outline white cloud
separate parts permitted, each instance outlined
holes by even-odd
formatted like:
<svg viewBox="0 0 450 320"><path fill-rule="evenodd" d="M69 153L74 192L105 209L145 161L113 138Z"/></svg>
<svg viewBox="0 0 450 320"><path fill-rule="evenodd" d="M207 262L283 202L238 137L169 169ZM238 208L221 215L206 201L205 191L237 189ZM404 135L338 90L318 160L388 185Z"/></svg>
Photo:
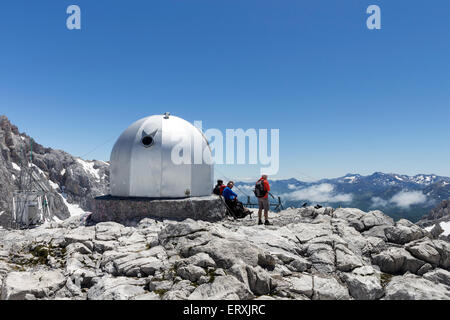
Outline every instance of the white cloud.
<svg viewBox="0 0 450 320"><path fill-rule="evenodd" d="M427 199L426 195L419 191L402 191L392 197L390 201L391 202L400 207L404 208L408 208L412 205L419 204L423 203L427 201Z"/></svg>
<svg viewBox="0 0 450 320"><path fill-rule="evenodd" d="M386 207L389 203L389 201L387 200L385 200L379 197L372 197L371 200L372 202L371 207Z"/></svg>
<svg viewBox="0 0 450 320"><path fill-rule="evenodd" d="M326 202L330 203L343 202L352 202L353 194L341 194L334 192L334 186L327 183L322 183L324 184L315 185L305 188L289 193L283 195L283 197L292 200L308 200L314 202Z"/></svg>
<svg viewBox="0 0 450 320"><path fill-rule="evenodd" d="M401 191L388 200L385 200L379 197L374 197L370 200L372 200L372 207L385 207L389 205L393 205L404 209L408 209L413 205L425 203L427 200L427 196L419 191Z"/></svg>
<svg viewBox="0 0 450 320"><path fill-rule="evenodd" d="M251 196L253 195L254 186L246 185L235 185L233 189L234 192L238 194L241 198L248 195Z"/></svg>
<svg viewBox="0 0 450 320"><path fill-rule="evenodd" d="M254 188L254 186L246 185L236 185L233 187L239 190L246 191L252 191Z"/></svg>
<svg viewBox="0 0 450 320"><path fill-rule="evenodd" d="M288 183L287 188L291 190L295 190L297 187L293 184L289 184Z"/></svg>

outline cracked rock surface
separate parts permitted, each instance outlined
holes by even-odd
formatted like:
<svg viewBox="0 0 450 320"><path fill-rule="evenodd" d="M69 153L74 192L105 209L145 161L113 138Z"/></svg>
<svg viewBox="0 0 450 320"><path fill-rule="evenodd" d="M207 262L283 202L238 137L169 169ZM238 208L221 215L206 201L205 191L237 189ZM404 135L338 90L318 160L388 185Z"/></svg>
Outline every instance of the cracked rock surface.
<svg viewBox="0 0 450 320"><path fill-rule="evenodd" d="M450 299L450 243L432 237L430 233L406 220L394 221L379 211L366 212L349 208L326 208L316 209L310 208L288 209L276 214L271 213L272 226L257 225L256 219L226 220L215 222L196 221L188 219L181 222L145 218L128 226L113 222L102 222L95 225L82 225L77 217L58 223L49 223L30 230L8 230L0 228L0 269L1 299L78 299L107 300L234 299L360 300L395 299Z"/></svg>

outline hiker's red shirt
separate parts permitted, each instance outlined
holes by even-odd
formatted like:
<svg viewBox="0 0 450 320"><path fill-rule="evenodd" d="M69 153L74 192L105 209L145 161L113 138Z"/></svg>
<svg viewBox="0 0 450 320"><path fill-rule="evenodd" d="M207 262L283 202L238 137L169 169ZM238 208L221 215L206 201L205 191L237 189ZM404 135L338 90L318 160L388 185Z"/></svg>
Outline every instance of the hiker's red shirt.
<svg viewBox="0 0 450 320"><path fill-rule="evenodd" d="M219 190L220 194L221 196L223 192L223 190L228 186L224 185L221 185Z"/></svg>
<svg viewBox="0 0 450 320"><path fill-rule="evenodd" d="M268 198L270 189L270 187L269 183L267 179L260 178L259 181L263 180L264 189L266 192L265 196L262 198Z"/></svg>

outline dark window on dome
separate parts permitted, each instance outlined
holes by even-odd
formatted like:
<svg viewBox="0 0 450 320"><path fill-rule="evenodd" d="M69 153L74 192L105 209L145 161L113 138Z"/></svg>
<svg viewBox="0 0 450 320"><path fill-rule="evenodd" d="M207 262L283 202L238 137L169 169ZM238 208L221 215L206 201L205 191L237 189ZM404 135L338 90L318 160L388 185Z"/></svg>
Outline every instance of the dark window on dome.
<svg viewBox="0 0 450 320"><path fill-rule="evenodd" d="M142 144L146 147L150 147L152 145L154 141L152 137L150 136L146 136L144 137L143 137L141 141L142 141Z"/></svg>

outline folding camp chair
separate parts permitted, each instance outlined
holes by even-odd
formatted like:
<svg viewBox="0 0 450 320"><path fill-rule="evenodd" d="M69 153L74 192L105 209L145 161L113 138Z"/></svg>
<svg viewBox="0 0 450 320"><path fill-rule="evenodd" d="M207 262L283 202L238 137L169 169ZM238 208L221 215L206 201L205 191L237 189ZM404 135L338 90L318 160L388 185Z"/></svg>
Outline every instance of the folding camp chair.
<svg viewBox="0 0 450 320"><path fill-rule="evenodd" d="M232 217L236 220L237 218L232 210L230 209L225 200L223 197L224 196L219 195L221 196L219 196L226 208L226 214Z"/></svg>
<svg viewBox="0 0 450 320"><path fill-rule="evenodd" d="M219 196L224 204L227 210L227 214L234 218L235 220L239 219L235 214L233 210L231 210L231 209L227 204L225 200L222 196ZM250 213L247 215L249 215L251 219L252 217L252 212L253 211L249 210Z"/></svg>

